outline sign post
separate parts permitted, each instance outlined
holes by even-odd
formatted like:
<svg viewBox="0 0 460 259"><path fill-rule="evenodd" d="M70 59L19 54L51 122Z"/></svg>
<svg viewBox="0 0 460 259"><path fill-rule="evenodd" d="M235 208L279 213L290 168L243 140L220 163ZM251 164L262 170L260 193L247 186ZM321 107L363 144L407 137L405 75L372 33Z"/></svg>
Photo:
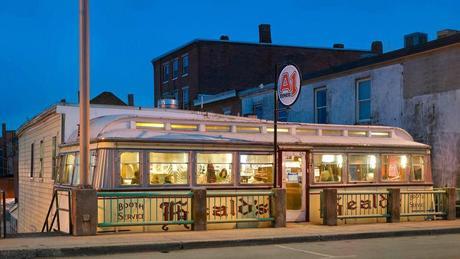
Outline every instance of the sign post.
<svg viewBox="0 0 460 259"><path fill-rule="evenodd" d="M273 145L274 153L274 173L278 178L278 149L277 130L278 112L282 109L279 109L279 102L288 108L296 102L299 96L301 88L300 84L301 80L299 69L293 64L284 65L280 73L278 75L278 63L275 66L274 99L274 147ZM282 188L282 181L276 185L277 187Z"/></svg>

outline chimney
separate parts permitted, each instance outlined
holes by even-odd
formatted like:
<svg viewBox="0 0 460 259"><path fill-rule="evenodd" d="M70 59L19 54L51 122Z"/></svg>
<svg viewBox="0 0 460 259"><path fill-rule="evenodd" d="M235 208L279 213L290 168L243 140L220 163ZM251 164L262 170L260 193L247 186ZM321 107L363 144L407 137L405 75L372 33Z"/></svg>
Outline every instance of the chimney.
<svg viewBox="0 0 460 259"><path fill-rule="evenodd" d="M260 24L259 27L259 43L272 43L271 37L270 24Z"/></svg>
<svg viewBox="0 0 460 259"><path fill-rule="evenodd" d="M221 35L220 38L221 41L229 41L229 36L227 35Z"/></svg>
<svg viewBox="0 0 460 259"><path fill-rule="evenodd" d="M413 32L415 33L408 34L404 36L404 46L405 48L409 48L417 46L425 43L428 41L428 37L426 33L418 32Z"/></svg>
<svg viewBox="0 0 460 259"><path fill-rule="evenodd" d="M437 34L437 39L448 37L458 33L460 33L460 31L451 29L443 29L445 30L438 31Z"/></svg>
<svg viewBox="0 0 460 259"><path fill-rule="evenodd" d="M373 41L371 45L371 52L372 52L376 54L383 54L383 45L382 41Z"/></svg>
<svg viewBox="0 0 460 259"><path fill-rule="evenodd" d="M343 49L344 48L344 44L342 43L334 43L333 46L333 48L338 49Z"/></svg>
<svg viewBox="0 0 460 259"><path fill-rule="evenodd" d="M132 94L128 94L128 106L134 106L134 95Z"/></svg>

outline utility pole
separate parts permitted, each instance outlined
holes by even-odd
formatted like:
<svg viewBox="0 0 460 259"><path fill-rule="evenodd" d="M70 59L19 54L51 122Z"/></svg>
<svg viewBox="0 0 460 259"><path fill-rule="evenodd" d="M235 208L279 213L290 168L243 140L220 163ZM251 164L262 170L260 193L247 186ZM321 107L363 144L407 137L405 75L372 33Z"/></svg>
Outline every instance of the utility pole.
<svg viewBox="0 0 460 259"><path fill-rule="evenodd" d="M83 189L88 187L89 163L89 147L90 143L89 130L89 115L90 111L89 96L90 81L89 58L89 5L88 0L79 0L79 21L80 43L79 59L80 63L80 99L79 103L80 113L80 185Z"/></svg>

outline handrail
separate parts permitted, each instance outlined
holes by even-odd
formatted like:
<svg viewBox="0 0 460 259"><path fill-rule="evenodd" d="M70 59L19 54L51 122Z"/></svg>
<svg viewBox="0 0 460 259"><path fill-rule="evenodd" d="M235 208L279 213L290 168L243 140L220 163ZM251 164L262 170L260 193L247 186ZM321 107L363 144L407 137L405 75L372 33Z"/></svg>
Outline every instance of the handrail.
<svg viewBox="0 0 460 259"><path fill-rule="evenodd" d="M179 197L192 197L192 192L188 191L189 192L185 191L186 192L97 192L97 197L105 197L109 198L112 197L117 198L115 197L131 198L129 197L136 198L143 198L164 197L168 197L174 195L172 196Z"/></svg>

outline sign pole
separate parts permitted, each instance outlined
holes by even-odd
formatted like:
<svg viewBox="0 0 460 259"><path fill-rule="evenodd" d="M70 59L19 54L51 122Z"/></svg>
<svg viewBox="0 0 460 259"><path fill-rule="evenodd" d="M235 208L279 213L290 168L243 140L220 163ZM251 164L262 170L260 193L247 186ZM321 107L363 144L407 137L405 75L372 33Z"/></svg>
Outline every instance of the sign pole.
<svg viewBox="0 0 460 259"><path fill-rule="evenodd" d="M89 99L89 47L89 0L79 0L80 6L79 15L80 21L80 79L80 104L79 102L80 115L80 185L84 188L88 187L89 155L89 147L90 143L89 136L89 114L90 110Z"/></svg>
<svg viewBox="0 0 460 259"><path fill-rule="evenodd" d="M274 93L274 129L273 127L274 141L273 147L274 153L274 174L276 177L276 179L280 179L278 175L278 156L277 151L278 153L277 140L277 130L278 110L278 92L277 88L278 78L278 66L279 65L275 64L275 68ZM278 187L282 187L282 179L281 182L277 183Z"/></svg>

